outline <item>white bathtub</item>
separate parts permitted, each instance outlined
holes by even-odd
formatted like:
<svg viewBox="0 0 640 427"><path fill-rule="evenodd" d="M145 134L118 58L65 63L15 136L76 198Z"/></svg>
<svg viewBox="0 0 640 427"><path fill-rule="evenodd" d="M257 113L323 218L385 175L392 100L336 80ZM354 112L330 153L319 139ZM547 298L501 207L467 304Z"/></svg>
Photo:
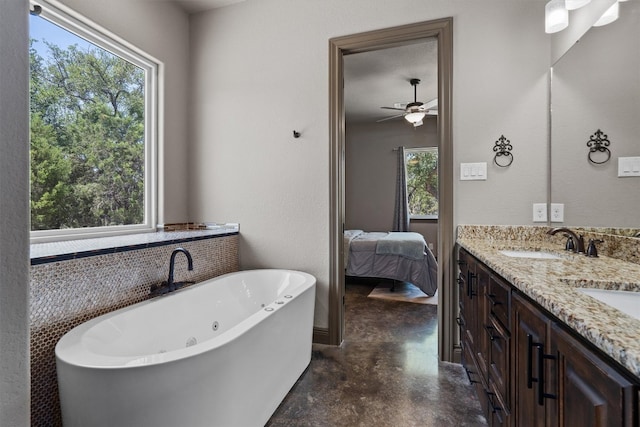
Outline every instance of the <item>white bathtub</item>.
<svg viewBox="0 0 640 427"><path fill-rule="evenodd" d="M306 273L284 270L250 270L221 276L166 295L106 314L76 327L61 338L55 349L62 415L65 427L126 426L182 426L189 427L238 426L247 427L264 425L310 362L316 278Z"/></svg>

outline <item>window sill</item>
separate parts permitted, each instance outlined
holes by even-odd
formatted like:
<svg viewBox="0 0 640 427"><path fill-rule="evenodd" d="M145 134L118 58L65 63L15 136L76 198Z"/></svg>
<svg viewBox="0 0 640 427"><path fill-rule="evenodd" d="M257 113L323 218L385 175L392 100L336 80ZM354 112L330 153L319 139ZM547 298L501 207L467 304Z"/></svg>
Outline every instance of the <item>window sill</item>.
<svg viewBox="0 0 640 427"><path fill-rule="evenodd" d="M410 217L410 222L426 222L437 223L438 221L438 217L426 216L417 216L413 217Z"/></svg>
<svg viewBox="0 0 640 427"><path fill-rule="evenodd" d="M216 229L172 231L160 231L153 233L146 233L87 239L41 243L34 243L30 245L30 253L31 265L35 265L108 254L187 242L239 234L239 224L228 224Z"/></svg>

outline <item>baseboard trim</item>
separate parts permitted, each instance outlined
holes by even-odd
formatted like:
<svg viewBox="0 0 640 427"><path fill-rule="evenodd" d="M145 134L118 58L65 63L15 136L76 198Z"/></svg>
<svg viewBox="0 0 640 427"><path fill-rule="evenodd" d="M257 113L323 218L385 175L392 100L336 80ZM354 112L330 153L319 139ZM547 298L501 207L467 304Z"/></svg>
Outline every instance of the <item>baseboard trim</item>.
<svg viewBox="0 0 640 427"><path fill-rule="evenodd" d="M455 346L453 352L453 358L452 362L460 364L461 363L462 355L462 348L459 346Z"/></svg>
<svg viewBox="0 0 640 427"><path fill-rule="evenodd" d="M330 344L329 333L329 332L328 328L322 328L314 327L313 330L313 337L312 339L313 343L319 344L323 344L327 345Z"/></svg>

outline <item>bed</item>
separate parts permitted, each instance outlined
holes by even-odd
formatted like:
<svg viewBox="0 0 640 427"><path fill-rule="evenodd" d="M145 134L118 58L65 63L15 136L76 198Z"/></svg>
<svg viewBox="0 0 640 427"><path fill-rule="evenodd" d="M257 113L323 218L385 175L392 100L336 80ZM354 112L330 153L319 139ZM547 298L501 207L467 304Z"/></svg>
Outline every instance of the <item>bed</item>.
<svg viewBox="0 0 640 427"><path fill-rule="evenodd" d="M345 274L349 276L392 279L411 283L419 288L429 296L433 296L437 289L437 262L421 234L412 232L365 232L361 230L346 230L344 234Z"/></svg>

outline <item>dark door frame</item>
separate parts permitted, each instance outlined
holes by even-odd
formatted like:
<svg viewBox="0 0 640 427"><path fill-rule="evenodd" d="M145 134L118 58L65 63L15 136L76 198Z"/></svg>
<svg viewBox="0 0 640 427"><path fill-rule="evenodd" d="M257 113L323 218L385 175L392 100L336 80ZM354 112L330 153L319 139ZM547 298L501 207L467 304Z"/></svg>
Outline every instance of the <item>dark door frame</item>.
<svg viewBox="0 0 640 427"><path fill-rule="evenodd" d="M453 219L453 175L452 111L453 37L453 18L435 20L335 38L329 40L330 104L330 244L329 325L323 341L332 345L339 345L343 342L344 324L344 264L343 257L344 197L345 139L343 56L351 54L416 43L428 38L436 38L438 45L438 93L439 107L438 126L440 179L439 184L438 293L438 324L439 358L446 361L459 360L458 337L455 320L457 313L457 298L454 278L455 274L453 262L454 256L455 235Z"/></svg>

